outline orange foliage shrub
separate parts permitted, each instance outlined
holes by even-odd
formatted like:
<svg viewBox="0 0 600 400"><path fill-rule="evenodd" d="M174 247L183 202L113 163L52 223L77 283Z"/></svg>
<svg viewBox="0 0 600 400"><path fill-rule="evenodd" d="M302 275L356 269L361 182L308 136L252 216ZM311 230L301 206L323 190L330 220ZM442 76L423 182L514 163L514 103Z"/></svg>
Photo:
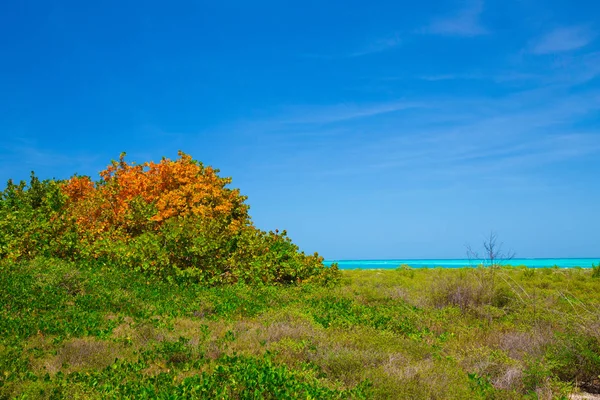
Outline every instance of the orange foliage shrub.
<svg viewBox="0 0 600 400"><path fill-rule="evenodd" d="M82 233L94 237L111 231L129 237L146 231L159 229L163 222L169 218L194 216L202 219L223 221L232 233L237 231L249 221L248 208L244 203L245 197L240 195L239 190L225 187L231 182L231 178L222 178L217 175L218 171L193 160L189 155L179 152L179 159L174 161L164 158L159 163L149 162L139 165L127 164L122 153L119 162L115 161L99 174L103 179L95 184L87 177L74 176L63 184L62 190L68 199L68 213L76 222Z"/></svg>

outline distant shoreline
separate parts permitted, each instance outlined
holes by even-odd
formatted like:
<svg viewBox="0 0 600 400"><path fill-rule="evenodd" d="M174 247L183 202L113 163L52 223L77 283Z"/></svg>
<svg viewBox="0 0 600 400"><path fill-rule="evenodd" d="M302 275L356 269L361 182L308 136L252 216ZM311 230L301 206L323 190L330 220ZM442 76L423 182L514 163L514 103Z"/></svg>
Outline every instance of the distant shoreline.
<svg viewBox="0 0 600 400"><path fill-rule="evenodd" d="M402 265L407 265L413 268L467 268L489 264L484 260L454 259L379 259L377 260L325 260L324 264L329 265L336 263L340 269L395 269ZM498 263L504 266L518 267L541 268L557 267L562 268L590 268L594 265L600 265L600 257L596 258L517 258Z"/></svg>

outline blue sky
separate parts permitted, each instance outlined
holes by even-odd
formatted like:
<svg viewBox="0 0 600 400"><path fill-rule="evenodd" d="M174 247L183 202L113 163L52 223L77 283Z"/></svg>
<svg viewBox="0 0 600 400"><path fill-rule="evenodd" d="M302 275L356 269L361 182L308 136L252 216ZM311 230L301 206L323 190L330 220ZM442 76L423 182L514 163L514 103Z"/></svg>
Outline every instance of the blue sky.
<svg viewBox="0 0 600 400"><path fill-rule="evenodd" d="M254 223L262 229L286 229L303 250L336 259L465 257L465 243L476 247L491 230L520 257L600 257L600 22L600 3L591 1L524 0L410 1L252 1L173 1L40 2L23 0L1 2L0 18L0 181L26 178L32 169L43 178L67 178L75 172L94 176L123 151L138 162L176 156L179 149L233 177L233 184L248 196Z"/></svg>

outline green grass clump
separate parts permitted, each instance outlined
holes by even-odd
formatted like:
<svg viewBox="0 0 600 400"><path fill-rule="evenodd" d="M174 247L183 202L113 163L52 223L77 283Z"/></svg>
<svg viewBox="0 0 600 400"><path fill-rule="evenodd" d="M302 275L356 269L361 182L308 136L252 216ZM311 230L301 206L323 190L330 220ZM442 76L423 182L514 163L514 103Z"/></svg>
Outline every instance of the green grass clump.
<svg viewBox="0 0 600 400"><path fill-rule="evenodd" d="M600 278L600 264L598 265L592 265L592 277L595 278Z"/></svg>
<svg viewBox="0 0 600 400"><path fill-rule="evenodd" d="M171 399L175 398L186 399L208 398L223 399L295 399L299 398L328 399L357 398L362 399L368 397L368 385L364 384L349 390L336 390L325 387L316 379L300 371L292 371L284 366L275 364L268 355L260 358L234 355L221 357L213 362L209 371L205 371L185 377L174 368L154 374L147 373L150 364L144 355L136 362L117 361L103 369L86 372L58 373L52 377L46 376L30 385L21 397L65 398L69 397L92 398Z"/></svg>

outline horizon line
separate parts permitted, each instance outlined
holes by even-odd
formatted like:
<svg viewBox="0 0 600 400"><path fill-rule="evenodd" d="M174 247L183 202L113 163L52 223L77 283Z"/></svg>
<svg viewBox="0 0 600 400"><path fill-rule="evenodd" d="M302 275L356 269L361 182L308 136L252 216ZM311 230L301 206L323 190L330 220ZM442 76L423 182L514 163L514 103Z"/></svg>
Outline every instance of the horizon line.
<svg viewBox="0 0 600 400"><path fill-rule="evenodd" d="M345 261L421 261L426 260L439 261L458 260L456 261L469 260L487 260L487 258L471 258L473 259L465 258L396 258L374 259L367 258L363 259L326 259L325 257L324 261L330 262ZM498 260L508 262L512 260L552 260L556 259L577 260L593 260L597 259L600 260L600 256L596 257L516 257L508 259L500 259Z"/></svg>

